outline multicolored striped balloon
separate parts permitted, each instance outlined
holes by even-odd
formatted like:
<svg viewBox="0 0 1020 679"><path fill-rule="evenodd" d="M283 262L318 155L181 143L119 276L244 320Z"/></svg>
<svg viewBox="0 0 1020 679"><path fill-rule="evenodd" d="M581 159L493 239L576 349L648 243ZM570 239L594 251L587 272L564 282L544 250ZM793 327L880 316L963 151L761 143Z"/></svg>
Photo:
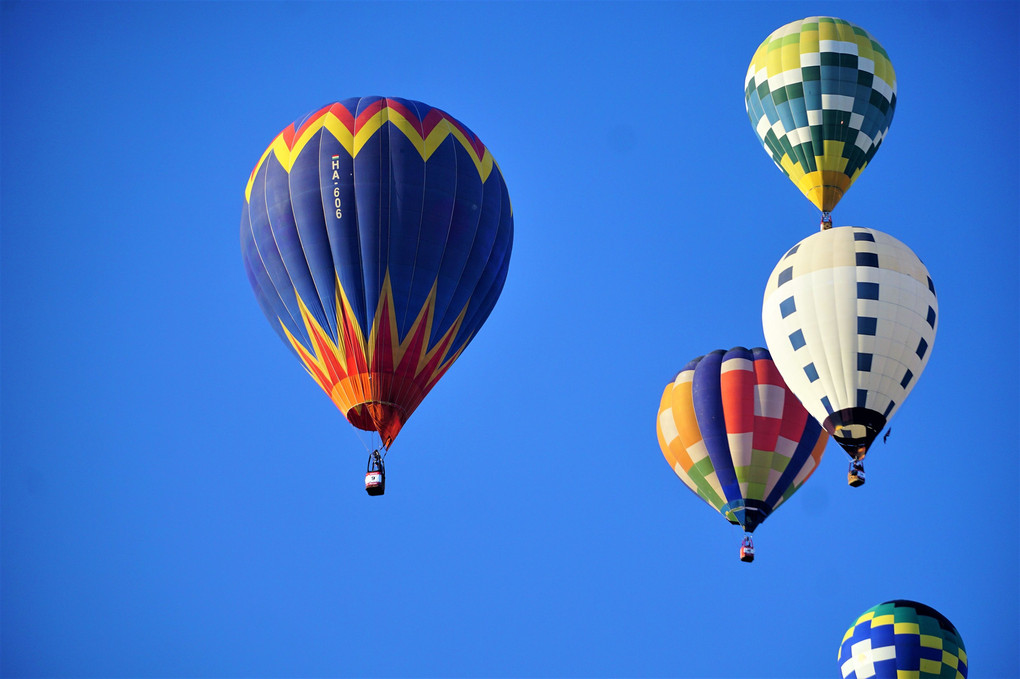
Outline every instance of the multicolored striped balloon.
<svg viewBox="0 0 1020 679"><path fill-rule="evenodd" d="M911 391L929 361L938 323L938 304L934 284L923 263L906 245L884 232L860 227L840 227L819 231L799 242L782 257L769 278L763 300L762 321L766 342L784 379L804 405L853 459L860 459Z"/></svg>
<svg viewBox="0 0 1020 679"><path fill-rule="evenodd" d="M285 128L262 154L247 183L240 232L244 266L257 299L270 324L353 426L378 433L388 448L406 421L475 335L497 302L507 274L513 238L513 218L506 186L490 152L468 128L443 111L413 100L368 97L349 99L320 108Z"/></svg>
<svg viewBox="0 0 1020 679"><path fill-rule="evenodd" d="M896 78L888 54L865 29L838 18L816 16L792 22L776 30L759 46L752 59L745 78L745 106L754 130L770 157L812 203L825 212L831 211L875 155L890 127L896 103Z"/></svg>
<svg viewBox="0 0 1020 679"><path fill-rule="evenodd" d="M657 419L657 433L661 451L678 477L694 492L732 523L742 526L749 534L812 475L822 456L828 437L787 387L766 349L737 347L728 351L718 350L690 361L663 392Z"/></svg>
<svg viewBox="0 0 1020 679"><path fill-rule="evenodd" d="M966 679L968 672L968 658L961 636L947 618L929 606L909 600L893 600L874 606L861 615L845 633L837 657L842 679Z"/></svg>

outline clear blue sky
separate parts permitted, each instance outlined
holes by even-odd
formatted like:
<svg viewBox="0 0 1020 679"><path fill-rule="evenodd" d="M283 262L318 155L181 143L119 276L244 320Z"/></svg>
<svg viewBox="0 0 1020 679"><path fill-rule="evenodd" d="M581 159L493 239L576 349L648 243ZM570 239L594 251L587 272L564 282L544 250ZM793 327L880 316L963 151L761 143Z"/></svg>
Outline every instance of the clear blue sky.
<svg viewBox="0 0 1020 679"><path fill-rule="evenodd" d="M964 636L974 677L1018 677L1018 417L1019 103L1018 4L981 2L471 3L2 3L1 7L2 260L0 669L4 677L584 677L834 677L841 635L861 611L893 597L923 601L945 614ZM756 47L775 27L816 13L838 16L865 27L885 46L897 71L899 100L889 137L834 213L835 224L875 227L909 244L926 264L939 291L941 320L929 366L869 458L867 486L846 487L846 455L832 442L813 478L757 531L758 560L748 566L735 557L739 532L687 490L666 465L655 438L655 417L663 385L689 360L714 349L762 345L761 302L768 275L784 251L817 228L818 212L772 164L752 132L743 104L744 73ZM375 94L422 100L454 114L482 138L502 167L514 206L516 234L507 287L480 334L409 421L389 454L387 495L365 496L363 443L268 327L242 270L237 236L245 181L269 140L292 120L333 100Z"/></svg>

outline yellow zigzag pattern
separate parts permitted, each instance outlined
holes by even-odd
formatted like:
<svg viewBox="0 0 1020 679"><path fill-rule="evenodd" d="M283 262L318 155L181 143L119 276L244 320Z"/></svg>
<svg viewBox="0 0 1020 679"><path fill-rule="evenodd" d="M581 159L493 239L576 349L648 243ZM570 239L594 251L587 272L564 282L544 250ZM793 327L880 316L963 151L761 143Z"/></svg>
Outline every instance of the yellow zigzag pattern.
<svg viewBox="0 0 1020 679"><path fill-rule="evenodd" d="M427 161L448 135L453 135L469 154L483 182L487 180L495 161L486 146L480 158L474 148L458 127L445 118L424 139L413 123L395 109L384 105L377 113L367 120L355 135L329 109L308 124L294 142L292 147L287 144L284 132L278 134L263 153L251 174L245 190L246 200L250 200L251 190L259 169L272 152L289 174L296 159L309 140L323 129L328 130L353 159L369 140L388 121L402 131L418 152L423 161Z"/></svg>

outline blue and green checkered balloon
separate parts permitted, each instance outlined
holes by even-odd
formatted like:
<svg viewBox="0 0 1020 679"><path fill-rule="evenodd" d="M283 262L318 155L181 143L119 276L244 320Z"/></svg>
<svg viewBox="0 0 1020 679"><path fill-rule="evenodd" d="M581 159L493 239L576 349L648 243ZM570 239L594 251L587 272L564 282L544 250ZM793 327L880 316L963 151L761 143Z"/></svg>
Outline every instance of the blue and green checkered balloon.
<svg viewBox="0 0 1020 679"><path fill-rule="evenodd" d="M838 654L838 662L842 679L966 679L968 672L968 660L962 639L950 621L937 611L927 605L907 600L893 600L874 606L861 615L845 633Z"/></svg>
<svg viewBox="0 0 1020 679"><path fill-rule="evenodd" d="M829 213L871 160L889 130L896 103L896 76L887 53L873 36L859 26L835 17L815 16L787 24L774 31L755 51L745 77L745 107L756 134L773 161L814 205Z"/></svg>

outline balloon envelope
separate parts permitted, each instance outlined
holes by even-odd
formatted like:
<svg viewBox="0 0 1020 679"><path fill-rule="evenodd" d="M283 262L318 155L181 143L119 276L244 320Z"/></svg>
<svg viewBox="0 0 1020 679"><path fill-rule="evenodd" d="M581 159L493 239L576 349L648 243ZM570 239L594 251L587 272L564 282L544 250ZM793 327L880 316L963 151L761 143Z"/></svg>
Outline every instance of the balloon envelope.
<svg viewBox="0 0 1020 679"><path fill-rule="evenodd" d="M968 672L968 660L963 641L957 630L947 618L929 606L909 600L892 600L867 609L845 633L838 652L838 662L842 679L901 679L906 676L918 679L966 679Z"/></svg>
<svg viewBox="0 0 1020 679"><path fill-rule="evenodd" d="M766 342L783 378L807 409L853 458L864 457L859 448L867 448L907 397L930 358L938 321L938 304L932 280L919 258L902 242L880 231L859 227L839 227L820 231L799 242L784 255L769 278L763 301L762 321Z"/></svg>
<svg viewBox="0 0 1020 679"><path fill-rule="evenodd" d="M766 349L737 347L728 351L718 350L691 361L663 391L657 419L657 434L662 453L680 480L733 524L739 524L749 533L809 478L822 457L828 437L787 388Z"/></svg>
<svg viewBox="0 0 1020 679"><path fill-rule="evenodd" d="M829 213L872 159L888 132L896 104L896 77L890 61L883 47L863 28L834 17L810 17L778 28L759 46L752 59L745 78L745 107L756 134L775 163L814 205Z"/></svg>
<svg viewBox="0 0 1020 679"><path fill-rule="evenodd" d="M469 343L492 310L506 279L513 237L513 219L505 182L488 149L468 128L444 112L418 101L366 96L324 106L289 125L271 142L252 172L246 188L240 228L243 265L265 317L309 373L355 427L377 432L388 447L406 420Z"/></svg>

